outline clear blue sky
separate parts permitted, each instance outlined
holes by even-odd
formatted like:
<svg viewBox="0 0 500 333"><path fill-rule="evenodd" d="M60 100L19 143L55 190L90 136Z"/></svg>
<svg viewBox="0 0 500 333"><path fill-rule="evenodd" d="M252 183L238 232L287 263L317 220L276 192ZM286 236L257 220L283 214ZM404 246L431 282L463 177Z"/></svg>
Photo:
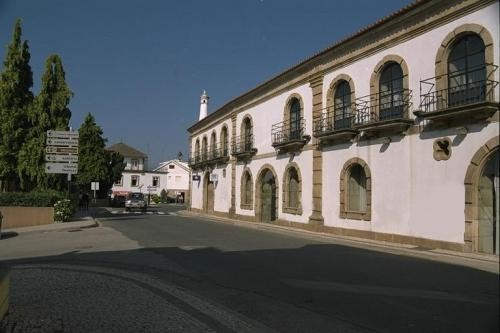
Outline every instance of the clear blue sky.
<svg viewBox="0 0 500 333"><path fill-rule="evenodd" d="M197 121L199 110L199 96L204 88L210 96L209 113L236 97L343 38L408 4L411 0L356 0L344 1L322 0L180 0L176 1L156 0L0 0L0 39L2 67L15 19L23 19L23 38L29 40L31 52L31 64L34 75L34 94L38 93L45 60L52 53L60 54L65 68L67 81L74 94L70 107L72 113L71 126L79 128L86 114L92 113L103 130L109 145L122 141L148 154L151 168L160 161L174 158L180 150L186 158L188 154L188 134L186 129Z"/></svg>

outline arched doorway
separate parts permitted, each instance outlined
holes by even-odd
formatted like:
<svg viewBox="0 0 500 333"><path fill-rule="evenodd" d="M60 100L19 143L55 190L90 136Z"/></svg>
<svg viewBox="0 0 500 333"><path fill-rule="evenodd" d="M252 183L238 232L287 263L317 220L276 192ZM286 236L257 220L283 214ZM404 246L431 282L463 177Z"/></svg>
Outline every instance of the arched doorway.
<svg viewBox="0 0 500 333"><path fill-rule="evenodd" d="M478 251L484 253L499 254L499 196L500 192L499 171L499 152L498 148L494 153L490 155L486 161L479 177L478 186Z"/></svg>
<svg viewBox="0 0 500 333"><path fill-rule="evenodd" d="M499 255L500 250L499 245L499 196L500 192L499 187L499 136L489 139L482 147L480 147L473 156L466 173L464 182L465 188L465 217L464 250L471 252L479 252Z"/></svg>
<svg viewBox="0 0 500 333"><path fill-rule="evenodd" d="M210 180L210 174L211 173L207 172L204 177L203 188L203 211L210 214L214 212L214 182Z"/></svg>
<svg viewBox="0 0 500 333"><path fill-rule="evenodd" d="M275 177L273 173L270 169L266 169L261 173L258 190L260 195L260 199L258 203L260 210L260 221L265 222L271 222L277 220L277 190L276 181Z"/></svg>

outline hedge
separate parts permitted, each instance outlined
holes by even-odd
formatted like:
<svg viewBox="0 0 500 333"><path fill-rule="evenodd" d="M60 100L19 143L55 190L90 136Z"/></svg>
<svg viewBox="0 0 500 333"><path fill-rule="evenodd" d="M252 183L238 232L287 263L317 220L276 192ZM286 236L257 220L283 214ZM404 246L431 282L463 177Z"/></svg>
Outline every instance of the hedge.
<svg viewBox="0 0 500 333"><path fill-rule="evenodd" d="M41 207L52 207L58 201L64 198L64 195L60 192L48 190L49 191L22 192L12 192L0 193L0 206L18 206Z"/></svg>

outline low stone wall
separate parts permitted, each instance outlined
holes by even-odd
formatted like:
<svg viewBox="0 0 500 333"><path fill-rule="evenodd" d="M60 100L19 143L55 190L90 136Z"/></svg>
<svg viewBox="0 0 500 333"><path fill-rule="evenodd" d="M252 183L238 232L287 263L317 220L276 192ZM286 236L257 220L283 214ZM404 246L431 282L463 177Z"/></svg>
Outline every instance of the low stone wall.
<svg viewBox="0 0 500 333"><path fill-rule="evenodd" d="M1 206L0 211L3 216L2 229L14 228L32 226L50 224L54 223L54 207L9 207Z"/></svg>

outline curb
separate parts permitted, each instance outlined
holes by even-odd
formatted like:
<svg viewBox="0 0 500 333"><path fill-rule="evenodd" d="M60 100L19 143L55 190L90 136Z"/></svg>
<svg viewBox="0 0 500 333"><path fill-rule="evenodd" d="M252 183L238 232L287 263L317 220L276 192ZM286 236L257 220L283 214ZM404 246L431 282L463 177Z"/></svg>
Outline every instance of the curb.
<svg viewBox="0 0 500 333"><path fill-rule="evenodd" d="M2 231L3 234L12 233L19 234L39 232L65 231L75 229L82 229L89 228L98 227L99 225L92 216L90 219L71 222L58 223L54 223L45 225L24 227L20 228L16 228L6 229Z"/></svg>
<svg viewBox="0 0 500 333"><path fill-rule="evenodd" d="M269 224L265 224L209 215L182 210L177 212L181 216L203 217L211 221L254 228L263 230L280 231L285 231L289 233L304 236L311 236L327 240L350 243L347 245L362 248L377 248L393 253L397 251L403 254L415 256L419 257L434 258L441 256L451 258L467 260L486 263L494 263L498 265L499 261L499 257L497 256L475 253L457 252L439 249L430 249L422 250L417 246L409 244L386 242L348 236L344 236L327 233L310 231L291 227Z"/></svg>

